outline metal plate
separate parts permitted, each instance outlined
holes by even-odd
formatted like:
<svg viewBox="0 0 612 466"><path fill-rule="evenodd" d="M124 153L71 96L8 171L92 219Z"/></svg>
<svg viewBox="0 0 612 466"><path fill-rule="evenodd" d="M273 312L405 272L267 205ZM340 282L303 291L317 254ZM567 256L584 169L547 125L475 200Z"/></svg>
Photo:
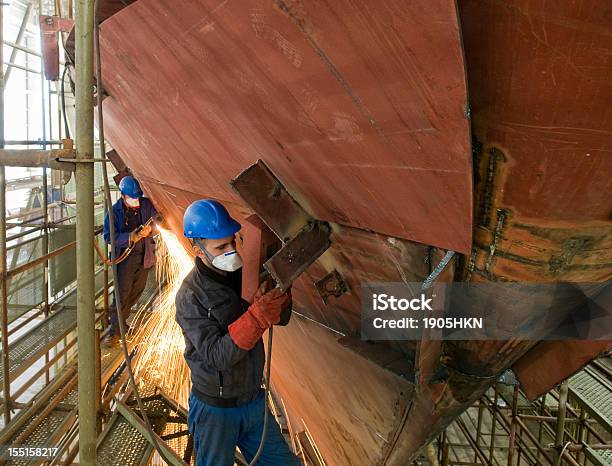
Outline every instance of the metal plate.
<svg viewBox="0 0 612 466"><path fill-rule="evenodd" d="M532 350L520 359L512 368L515 372L521 383L522 388L530 400L534 400L539 396L551 389L563 380L583 367L596 355L601 353L611 346L610 341L590 341L568 340L566 341L542 341Z"/></svg>
<svg viewBox="0 0 612 466"><path fill-rule="evenodd" d="M211 197L231 203L240 202L227 185L237 172L263 157L296 200L315 218L465 252L470 251L472 226L472 171L465 71L455 1L445 0L422 2L353 0L306 2L247 0L239 2L149 0L132 4L104 22L101 32L102 63L105 89L111 96L104 100L106 136L135 175L204 197Z"/></svg>
<svg viewBox="0 0 612 466"><path fill-rule="evenodd" d="M246 169L230 182L233 189L239 194L242 199L266 224L284 243L297 235L312 218L291 196L283 185L270 170L262 159Z"/></svg>
<svg viewBox="0 0 612 466"><path fill-rule="evenodd" d="M51 291L53 295L58 293L76 280L76 248L73 248L55 257L50 260L50 271ZM50 232L50 250L53 251L76 240L76 230L70 229L57 229ZM95 239L99 241L99 237Z"/></svg>
<svg viewBox="0 0 612 466"><path fill-rule="evenodd" d="M264 266L282 290L286 290L300 274L306 270L330 245L330 236L331 230L328 224L316 221L313 221L293 238L284 245L280 251L264 264Z"/></svg>

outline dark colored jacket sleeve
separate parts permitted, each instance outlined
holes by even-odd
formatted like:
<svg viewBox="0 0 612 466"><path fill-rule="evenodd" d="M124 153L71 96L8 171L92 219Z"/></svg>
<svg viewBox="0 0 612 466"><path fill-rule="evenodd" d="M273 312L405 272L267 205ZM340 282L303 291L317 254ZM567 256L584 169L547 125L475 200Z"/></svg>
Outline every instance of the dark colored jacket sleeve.
<svg viewBox="0 0 612 466"><path fill-rule="evenodd" d="M118 221L117 217L114 206L112 210L114 216L115 236L115 240L117 248L127 247L129 244L129 232L120 232L118 228ZM104 238L109 245L111 241L110 236L110 225L108 211L107 211L105 216L103 232Z"/></svg>
<svg viewBox="0 0 612 466"><path fill-rule="evenodd" d="M213 316L214 314L223 315L235 314L235 310L226 309L230 299L223 300L221 296L215 296L214 302L210 303L211 311L200 302L191 289L187 288L179 291L176 298L176 319L189 343L207 365L221 371L228 370L245 356L248 352L238 347L221 325Z"/></svg>

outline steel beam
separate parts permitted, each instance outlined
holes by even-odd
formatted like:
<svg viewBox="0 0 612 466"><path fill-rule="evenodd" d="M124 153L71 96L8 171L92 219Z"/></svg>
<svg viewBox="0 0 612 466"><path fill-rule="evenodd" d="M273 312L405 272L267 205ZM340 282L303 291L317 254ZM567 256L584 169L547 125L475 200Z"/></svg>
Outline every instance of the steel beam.
<svg viewBox="0 0 612 466"><path fill-rule="evenodd" d="M77 241L77 314L78 362L79 458L79 464L95 466L96 458L96 417L96 403L92 401L96 395L95 366L94 261L92 246L94 239L94 198L93 194L94 178L93 163L76 163L77 221L76 235ZM76 52L76 143L77 159L92 159L94 147L93 94L93 69L94 1L78 0L76 4L75 48Z"/></svg>

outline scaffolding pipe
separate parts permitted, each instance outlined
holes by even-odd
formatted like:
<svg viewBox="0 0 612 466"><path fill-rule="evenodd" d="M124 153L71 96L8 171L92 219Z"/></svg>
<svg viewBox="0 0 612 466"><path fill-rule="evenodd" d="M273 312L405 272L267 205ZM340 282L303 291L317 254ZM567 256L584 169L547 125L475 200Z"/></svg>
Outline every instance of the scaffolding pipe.
<svg viewBox="0 0 612 466"><path fill-rule="evenodd" d="M518 400L519 390L518 386L515 386L513 391L512 406L512 410L510 426L509 441L507 463L508 466L513 466L515 444L516 432L518 417Z"/></svg>
<svg viewBox="0 0 612 466"><path fill-rule="evenodd" d="M29 3L26 8L12 51L9 60L10 63L14 63L16 60L18 51L21 50L21 42L23 38L27 25L30 19L31 13L33 7L32 3ZM7 69L3 84L1 89L5 89L8 82L10 78L12 68L9 66ZM4 39L1 43L5 43Z"/></svg>
<svg viewBox="0 0 612 466"><path fill-rule="evenodd" d="M5 189L6 181L4 167L0 167L0 275L1 279L0 290L1 324L2 352L3 387L4 397L4 404L3 408L4 416L4 426L10 422L10 401L11 397L10 390L10 375L9 354L8 331L8 313L7 284L8 276L7 272L6 241L6 193ZM3 101L0 103L3 107ZM0 21L0 28L2 27Z"/></svg>
<svg viewBox="0 0 612 466"><path fill-rule="evenodd" d="M69 367L53 381L42 389L36 398L32 400L27 410L23 410L17 414L13 422L0 431L0 444L7 444L32 417L32 414L40 411L41 407L49 403L50 398L58 392L74 375L75 371L75 367Z"/></svg>
<svg viewBox="0 0 612 466"><path fill-rule="evenodd" d="M468 443L480 460L483 465L491 466L493 463L487 459L485 454L479 446L475 441L468 429L462 418L458 417L456 420L458 426L462 432Z"/></svg>
<svg viewBox="0 0 612 466"><path fill-rule="evenodd" d="M43 255L48 256L49 250L49 230L48 225L49 221L48 216L48 192L47 167L43 165L42 170L43 181L42 185L43 193L43 220L44 226L42 231L43 235L42 239L43 245ZM49 134L47 134L45 107L45 76L41 72L40 79L41 88L42 130L42 140L52 139L51 97L48 93L49 107L48 105L49 119ZM44 313L46 319L49 314L49 302L50 280L49 275L50 273L48 257L43 264L44 290L43 296L44 302ZM38 19L39 25L43 12L42 0L38 0ZM40 50L44 51L44 42L42 29L39 29L40 45ZM45 365L49 366L49 350L45 354ZM49 370L47 369L45 373L45 383L49 384ZM41 147L46 150L48 146L45 144ZM50 90L50 85L47 81L47 90ZM44 68L42 58L41 60L41 68Z"/></svg>
<svg viewBox="0 0 612 466"><path fill-rule="evenodd" d="M589 434L594 436L599 442L604 442L604 439L591 425L587 424L586 425ZM572 414L575 418L579 418L579 413L572 408L571 405L566 403L566 412ZM549 392L552 397L558 401L558 404L560 404L560 399L559 394L555 394L555 391ZM570 422L567 418L565 422Z"/></svg>
<svg viewBox="0 0 612 466"><path fill-rule="evenodd" d="M45 107L45 77L42 71L44 67L42 59L41 62L40 85L41 95L41 114L42 137L43 141L47 140L46 122ZM41 17L43 13L42 0L38 0L38 23L40 24ZM40 50L43 51L44 49L43 36L43 30L39 27L40 46ZM47 149L47 145L43 145L43 149Z"/></svg>
<svg viewBox="0 0 612 466"><path fill-rule="evenodd" d="M75 163L67 162L57 160L60 158L70 158L74 157L74 149L68 149L46 150L26 149L0 149L0 166L27 167L46 167L57 170L70 171L75 171Z"/></svg>
<svg viewBox="0 0 612 466"><path fill-rule="evenodd" d="M480 445L480 441L482 425L482 420L484 408L482 398L479 399L478 408L477 426L476 429L476 439L475 441L478 446ZM478 458L478 454L476 453L475 452L474 461L475 462L476 462Z"/></svg>
<svg viewBox="0 0 612 466"><path fill-rule="evenodd" d="M31 261L21 265L7 272L7 276L11 277L26 271L41 264L46 263L50 259L72 248L76 245L77 247L77 257L79 253L78 246L78 237L76 242L71 242L49 253L43 255ZM77 235L78 233L78 227L77 229Z"/></svg>
<svg viewBox="0 0 612 466"><path fill-rule="evenodd" d="M43 230L43 224L34 222L28 222L24 223L16 222L7 222L7 228L23 227L32 228L32 231ZM73 224L58 224L54 222L48 222L47 226L49 229L58 228L73 228L76 226ZM18 244L23 244L22 242Z"/></svg>
<svg viewBox="0 0 612 466"><path fill-rule="evenodd" d="M47 168L43 166L42 170L43 180L42 178L43 200L43 255L48 256L49 252L49 227L48 206L49 202L48 195L48 189ZM45 319L49 314L50 279L49 259L48 261L48 257L44 264L43 270L44 282L43 298L44 304L44 311ZM45 383L49 384L49 372L48 369L45 373ZM48 351L45 355L45 362L49 363L49 354Z"/></svg>
<svg viewBox="0 0 612 466"><path fill-rule="evenodd" d="M35 312L24 320L21 321L10 329L8 333L9 337L17 332L24 327L33 320L39 317L43 312L43 310L36 307L32 307L29 311L24 312L20 317L22 317L28 313L28 312L35 311Z"/></svg>
<svg viewBox="0 0 612 466"><path fill-rule="evenodd" d="M39 146L54 145L63 145L63 141L59 140L51 140L47 141L39 140L5 140L5 146L20 145L35 145Z"/></svg>
<svg viewBox="0 0 612 466"><path fill-rule="evenodd" d="M561 385L559 391L559 397L558 418L556 432L555 443L555 447L557 450L557 464L559 464L562 456L563 455L562 451L564 438L565 426L565 420L567 408L567 401L569 388L567 379Z"/></svg>
<svg viewBox="0 0 612 466"><path fill-rule="evenodd" d="M10 385L9 348L8 339L8 313L7 290L7 269L6 246L6 178L5 169L2 165L0 168L0 320L2 347L2 361L3 381L4 403L4 425L6 426L10 421L10 402L11 398ZM0 91L0 134L0 150L4 149L4 66L3 47L0 46ZM4 3L0 3L0 44L2 44L3 40L4 10L3 11Z"/></svg>
<svg viewBox="0 0 612 466"><path fill-rule="evenodd" d="M493 457L495 446L496 421L496 416L494 415L492 416L491 437L490 435L489 457L489 462L493 463ZM494 408L497 408L499 394L497 386L497 382L493 384L494 392L494 400L493 402Z"/></svg>
<svg viewBox="0 0 612 466"><path fill-rule="evenodd" d="M20 69L29 73L37 74L41 74L42 72L41 71L30 68L11 62L6 62L7 70L11 70L9 69L14 68Z"/></svg>
<svg viewBox="0 0 612 466"><path fill-rule="evenodd" d="M9 215L7 215L7 220L12 220L21 218L27 216L33 215L36 213L41 213L41 217L35 217L39 219L42 218L42 208L34 208L36 209L31 209L25 212L20 212L15 214ZM57 203L52 203L48 205L50 206L48 207L55 207L59 205L61 205Z"/></svg>
<svg viewBox="0 0 612 466"><path fill-rule="evenodd" d="M42 57L41 53L35 50L26 47L17 43L6 40L5 41L4 39L3 44L23 52L27 54L33 55L38 57Z"/></svg>
<svg viewBox="0 0 612 466"><path fill-rule="evenodd" d="M94 198L93 194L94 176L93 163L76 163L77 221L76 235L77 241L77 303L78 375L79 447L79 464L95 466L96 458L97 417L95 400L96 392L95 368L94 259L92 245L94 238ZM93 95L93 48L94 8L93 1L79 0L76 3L75 43L76 55L76 143L77 159L92 159L94 146Z"/></svg>
<svg viewBox="0 0 612 466"><path fill-rule="evenodd" d="M10 242L28 235L32 233L40 232L41 229L38 227L30 229L26 230L25 230L10 236L6 238L6 242ZM40 236L37 236L36 239L40 239Z"/></svg>
<svg viewBox="0 0 612 466"><path fill-rule="evenodd" d="M518 414L518 418L530 421L536 421L551 422L556 424L559 418L552 416L530 415L522 414ZM579 419L567 419L566 417L565 423L574 423L583 422Z"/></svg>
<svg viewBox="0 0 612 466"><path fill-rule="evenodd" d="M503 430L510 434L510 426L511 422L493 401L485 395L485 399L487 402L486 406L493 418L493 426L495 426L497 421ZM516 423L520 426L527 437L534 445L537 451L541 452L547 461L552 465L553 459L548 455L546 447L545 449L534 435L521 420L517 415ZM491 436L495 439L495 433L493 429ZM526 443L523 439L522 443ZM526 449L525 451L530 451Z"/></svg>
<svg viewBox="0 0 612 466"><path fill-rule="evenodd" d="M49 370L51 366L61 359L63 355L69 351L76 342L76 339L72 339L70 344L64 347L57 352L50 360L25 382L23 384L19 389L15 391L14 396L16 398L18 398L29 389L30 386L40 378L43 374ZM45 386L49 384L47 383Z"/></svg>

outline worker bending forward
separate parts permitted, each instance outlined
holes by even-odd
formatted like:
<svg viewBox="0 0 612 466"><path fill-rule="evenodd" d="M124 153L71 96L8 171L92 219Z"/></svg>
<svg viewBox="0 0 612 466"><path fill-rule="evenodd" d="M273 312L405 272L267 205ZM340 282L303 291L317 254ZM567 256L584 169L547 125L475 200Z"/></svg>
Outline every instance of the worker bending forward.
<svg viewBox="0 0 612 466"><path fill-rule="evenodd" d="M236 445L249 463L254 456L261 440L266 403L262 382L265 357L262 335L269 327L282 321L287 323L291 312L291 299L289 293L282 293L276 288L264 294L259 291L251 305L241 299L241 259L236 250L235 234L241 229L240 224L232 219L223 205L213 200L199 200L190 205L184 214L184 237L191 239L196 257L194 267L184 280L176 298L176 317L185 338L185 358L191 371L192 387L189 402L188 427L194 441L197 466L234 466ZM301 464L290 451L273 416L268 411L267 435L262 453L256 465L264 466L296 466Z"/></svg>
<svg viewBox="0 0 612 466"><path fill-rule="evenodd" d="M117 281L115 285L119 294L121 309L120 315L124 322L129 317L131 307L137 303L145 288L150 270L155 265L155 245L152 235L154 231L151 225L142 226L158 213L148 198L143 197L143 193L137 181L131 176L127 176L121 179L119 186L121 197L113 206L116 250L115 257L119 257L128 247L132 248L127 258L117 264ZM106 346L112 346L118 343L120 333L116 303L114 299L109 309L110 325L110 330L105 342ZM107 212L104 224L104 237L106 242L110 244L110 230L109 217Z"/></svg>

